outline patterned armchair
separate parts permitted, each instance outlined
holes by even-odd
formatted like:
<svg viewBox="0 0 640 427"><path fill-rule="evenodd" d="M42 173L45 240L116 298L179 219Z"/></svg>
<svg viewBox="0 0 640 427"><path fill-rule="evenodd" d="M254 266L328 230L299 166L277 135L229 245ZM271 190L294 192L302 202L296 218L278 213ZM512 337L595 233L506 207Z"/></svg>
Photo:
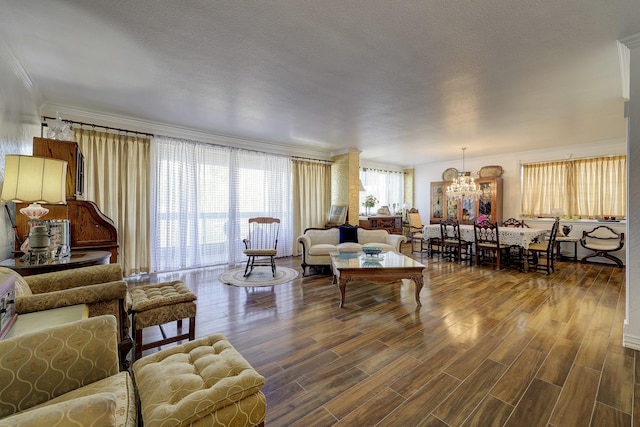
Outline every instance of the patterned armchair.
<svg viewBox="0 0 640 427"><path fill-rule="evenodd" d="M0 270L14 274L16 281L16 290L15 307L18 314L38 311L80 304L87 304L89 312L89 317L110 314L116 317L118 326L118 339L121 365L124 369L127 365L126 357L133 345L129 334L128 303L128 289L127 284L123 279L121 267L117 264L106 264L59 271L23 277L12 270L4 268Z"/></svg>
<svg viewBox="0 0 640 427"><path fill-rule="evenodd" d="M129 372L119 372L118 365L116 320L112 315L95 317L45 329L0 341L0 426L106 425L135 426L137 421L136 395Z"/></svg>

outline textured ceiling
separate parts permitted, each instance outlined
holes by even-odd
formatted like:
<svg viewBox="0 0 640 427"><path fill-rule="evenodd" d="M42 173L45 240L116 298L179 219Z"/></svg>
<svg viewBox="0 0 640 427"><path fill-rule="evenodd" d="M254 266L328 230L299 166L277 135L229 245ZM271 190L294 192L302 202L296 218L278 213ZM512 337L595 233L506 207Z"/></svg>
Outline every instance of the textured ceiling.
<svg viewBox="0 0 640 427"><path fill-rule="evenodd" d="M50 0L0 0L0 40L32 81L43 107L75 109L216 134L233 136L325 153L351 148L361 150L364 160L406 166L458 158L464 146L468 157L621 138L625 135L621 78L616 40L640 32L640 0L452 0L268 0L264 1Z"/></svg>

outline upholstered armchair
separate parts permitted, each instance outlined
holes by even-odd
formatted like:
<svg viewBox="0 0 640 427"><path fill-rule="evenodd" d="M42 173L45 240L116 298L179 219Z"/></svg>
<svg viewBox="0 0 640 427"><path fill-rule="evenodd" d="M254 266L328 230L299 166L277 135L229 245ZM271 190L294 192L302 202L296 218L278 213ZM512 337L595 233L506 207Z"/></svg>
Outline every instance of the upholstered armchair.
<svg viewBox="0 0 640 427"><path fill-rule="evenodd" d="M89 313L89 317L110 314L116 317L118 325L120 355L122 366L126 367L125 359L127 354L132 347L132 343L129 333L129 320L127 315L128 299L128 289L127 284L123 279L121 267L117 264L106 264L59 271L24 277L9 269L2 268L2 271L14 274L16 281L16 290L15 307L18 314L26 313L81 304L87 304Z"/></svg>
<svg viewBox="0 0 640 427"><path fill-rule="evenodd" d="M114 316L99 316L49 328L0 341L0 427L9 426L97 425L135 426L137 422L136 394L131 377L127 371L119 372L117 348L117 324Z"/></svg>

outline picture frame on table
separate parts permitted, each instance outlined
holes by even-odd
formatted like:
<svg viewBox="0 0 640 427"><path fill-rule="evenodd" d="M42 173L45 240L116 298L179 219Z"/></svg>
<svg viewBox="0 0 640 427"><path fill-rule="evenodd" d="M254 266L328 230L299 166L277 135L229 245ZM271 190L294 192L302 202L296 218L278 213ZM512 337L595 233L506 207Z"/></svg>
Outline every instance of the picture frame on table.
<svg viewBox="0 0 640 427"><path fill-rule="evenodd" d="M329 214L328 224L332 224L341 225L345 223L346 221L348 209L348 205L332 205Z"/></svg>

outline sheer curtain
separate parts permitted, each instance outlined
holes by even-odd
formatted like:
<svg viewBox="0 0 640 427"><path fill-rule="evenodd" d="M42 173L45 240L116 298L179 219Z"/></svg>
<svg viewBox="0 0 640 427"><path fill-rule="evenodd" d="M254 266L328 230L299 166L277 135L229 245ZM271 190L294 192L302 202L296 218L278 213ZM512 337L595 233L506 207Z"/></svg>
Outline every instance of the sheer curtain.
<svg viewBox="0 0 640 427"><path fill-rule="evenodd" d="M76 129L75 136L85 160L85 190L83 198L95 202L103 213L114 221L118 232L119 246L119 262L125 275L129 275L149 271L149 225L148 221L150 197L149 193L150 139L144 136L135 134L117 134L104 131Z"/></svg>
<svg viewBox="0 0 640 427"><path fill-rule="evenodd" d="M522 211L523 215L542 216L550 216L554 208L561 208L564 214L572 216L576 215L586 218L601 218L605 216L613 216L622 217L626 216L626 156L616 156L522 165Z"/></svg>
<svg viewBox="0 0 640 427"><path fill-rule="evenodd" d="M382 170L367 168L360 168L360 178L366 191L360 191L360 207L364 202L365 196L372 195L377 198L378 202L375 208L376 209L382 206L388 206L393 214L402 207L404 200L404 175L402 172Z"/></svg>
<svg viewBox="0 0 640 427"><path fill-rule="evenodd" d="M331 203L330 197L331 193L331 165L328 163L298 160L294 159L292 165L293 233L294 239L303 234L304 230L311 227L322 227L326 224ZM292 246L292 253L295 257L300 254L300 246L295 240Z"/></svg>
<svg viewBox="0 0 640 427"><path fill-rule="evenodd" d="M151 227L152 231L151 272L161 272L223 264L235 265L245 260L242 239L247 235L249 217L272 216L280 218L281 224L278 246L278 256L291 256L292 248L291 202L291 163L288 157L249 151L179 139L157 136L152 143L153 170L152 175L152 208Z"/></svg>

